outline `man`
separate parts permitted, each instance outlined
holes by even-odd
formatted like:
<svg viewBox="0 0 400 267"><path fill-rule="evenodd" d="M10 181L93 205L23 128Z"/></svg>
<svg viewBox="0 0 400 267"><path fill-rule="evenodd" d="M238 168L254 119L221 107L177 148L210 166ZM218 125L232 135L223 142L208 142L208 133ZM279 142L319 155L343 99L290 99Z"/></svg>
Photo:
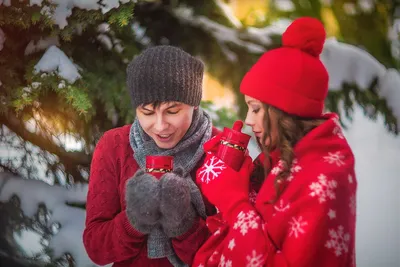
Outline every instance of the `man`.
<svg viewBox="0 0 400 267"><path fill-rule="evenodd" d="M132 60L127 69L127 85L137 117L132 125L128 125L107 131L97 144L92 161L87 202L86 228L83 237L85 247L90 258L96 263L101 265L113 263L115 267L146 266L190 266L195 253L209 235L204 219L214 208L209 204L205 203L194 181L197 168L201 165L204 158L203 144L213 136L217 130L213 128L210 117L199 107L202 96L202 85L204 69L202 62L180 49L172 46L158 46L148 49ZM159 180L144 171L146 155L173 155L175 171L164 175Z"/></svg>

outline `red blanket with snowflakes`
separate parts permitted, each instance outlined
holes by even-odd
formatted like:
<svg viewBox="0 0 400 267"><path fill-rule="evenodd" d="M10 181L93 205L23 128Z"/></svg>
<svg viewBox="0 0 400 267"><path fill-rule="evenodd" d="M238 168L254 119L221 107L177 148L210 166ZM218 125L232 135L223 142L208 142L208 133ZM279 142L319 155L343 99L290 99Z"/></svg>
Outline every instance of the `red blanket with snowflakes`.
<svg viewBox="0 0 400 267"><path fill-rule="evenodd" d="M325 114L326 121L303 138L295 147L295 160L291 168L291 175L283 185L284 191L274 203L269 202L275 197L274 179L283 166L278 156L273 160L273 167L259 190L251 186L248 199L237 204L232 219L228 220L220 213L207 219L207 224L213 235L200 249L195 258L193 266L251 267L272 266L276 267L287 266L307 267L320 266L328 267L355 266L355 239L356 183L354 168L354 156L342 133L336 114ZM212 153L208 153L204 166L198 173L200 186L211 186L220 178L221 184L215 183L216 187L211 189L219 190L222 199L234 198L234 195L216 186L223 184L223 179L229 179L233 177L224 177L225 170L229 168Z"/></svg>

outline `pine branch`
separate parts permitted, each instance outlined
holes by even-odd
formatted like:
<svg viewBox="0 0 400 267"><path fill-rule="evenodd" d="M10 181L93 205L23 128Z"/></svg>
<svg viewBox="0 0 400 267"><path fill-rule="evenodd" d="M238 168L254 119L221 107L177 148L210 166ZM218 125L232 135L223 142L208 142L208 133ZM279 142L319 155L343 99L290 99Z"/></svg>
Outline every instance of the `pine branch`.
<svg viewBox="0 0 400 267"><path fill-rule="evenodd" d="M90 156L83 152L68 152L63 148L57 145L51 140L41 135L29 132L25 127L21 119L19 119L16 115L9 111L3 114L0 114L0 123L5 125L16 134L26 141L30 142L35 145L59 157L60 160L65 166L66 171L72 175L73 175L75 182L85 182L85 179L81 175L77 169L77 166L89 166L91 161Z"/></svg>

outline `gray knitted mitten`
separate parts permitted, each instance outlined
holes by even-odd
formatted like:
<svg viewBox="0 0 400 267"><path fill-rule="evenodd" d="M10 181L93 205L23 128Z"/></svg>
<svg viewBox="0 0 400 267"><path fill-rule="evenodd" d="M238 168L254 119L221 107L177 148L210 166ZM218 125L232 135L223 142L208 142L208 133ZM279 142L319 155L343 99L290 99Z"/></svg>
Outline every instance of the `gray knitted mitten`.
<svg viewBox="0 0 400 267"><path fill-rule="evenodd" d="M159 181L153 176L147 173L142 170L138 170L133 177L129 179L126 185L126 212L128 219L135 229L145 234L148 234L158 222L161 216L159 209L160 207L160 200L161 196L160 192L161 186Z"/></svg>
<svg viewBox="0 0 400 267"><path fill-rule="evenodd" d="M183 171L179 169L172 173L168 173L162 176L160 180L161 186L161 197L160 206L161 218L160 222L165 233L168 237L175 237L183 234L190 229L196 216L195 210L191 204L190 188L186 178L183 178Z"/></svg>

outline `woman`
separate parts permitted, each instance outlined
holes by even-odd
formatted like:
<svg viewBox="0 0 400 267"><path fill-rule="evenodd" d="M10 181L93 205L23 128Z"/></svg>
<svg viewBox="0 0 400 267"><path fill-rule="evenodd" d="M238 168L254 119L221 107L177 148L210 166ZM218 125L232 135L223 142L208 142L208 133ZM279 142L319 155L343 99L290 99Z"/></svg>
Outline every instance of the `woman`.
<svg viewBox="0 0 400 267"><path fill-rule="evenodd" d="M86 226L83 236L84 245L90 258L97 264L102 265L113 263L115 267L152 266L186 266L191 264L195 253L209 235L205 222L206 213L212 213L214 209L210 204L205 204L201 194L194 182L196 170L201 164L204 157L203 144L210 139L214 131L210 118L199 106L202 96L203 64L199 61L179 48L168 46L157 46L146 50L130 63L127 70L127 86L131 94L133 107L136 112L136 118L133 124L107 131L99 141L95 149L92 161L87 202ZM164 174L159 180L144 171L146 155L169 155L174 157L175 172Z"/></svg>
<svg viewBox="0 0 400 267"><path fill-rule="evenodd" d="M212 235L196 254L193 266L294 266L298 267L323 266L355 266L355 213L356 185L353 154L341 131L337 115L330 113L322 113L328 87L328 73L319 59L325 38L325 32L322 24L318 20L306 17L295 20L283 34L283 47L265 53L243 78L240 89L248 106L246 122L252 129L263 151L253 165L250 156L246 158L240 171L236 172L221 161L215 158L214 152L218 144L218 138L214 138L205 144L207 155L204 165L197 173L197 179L203 193L218 209L220 213L206 220ZM213 179L209 182L203 179L204 171L213 169ZM218 162L210 167L211 162Z"/></svg>

